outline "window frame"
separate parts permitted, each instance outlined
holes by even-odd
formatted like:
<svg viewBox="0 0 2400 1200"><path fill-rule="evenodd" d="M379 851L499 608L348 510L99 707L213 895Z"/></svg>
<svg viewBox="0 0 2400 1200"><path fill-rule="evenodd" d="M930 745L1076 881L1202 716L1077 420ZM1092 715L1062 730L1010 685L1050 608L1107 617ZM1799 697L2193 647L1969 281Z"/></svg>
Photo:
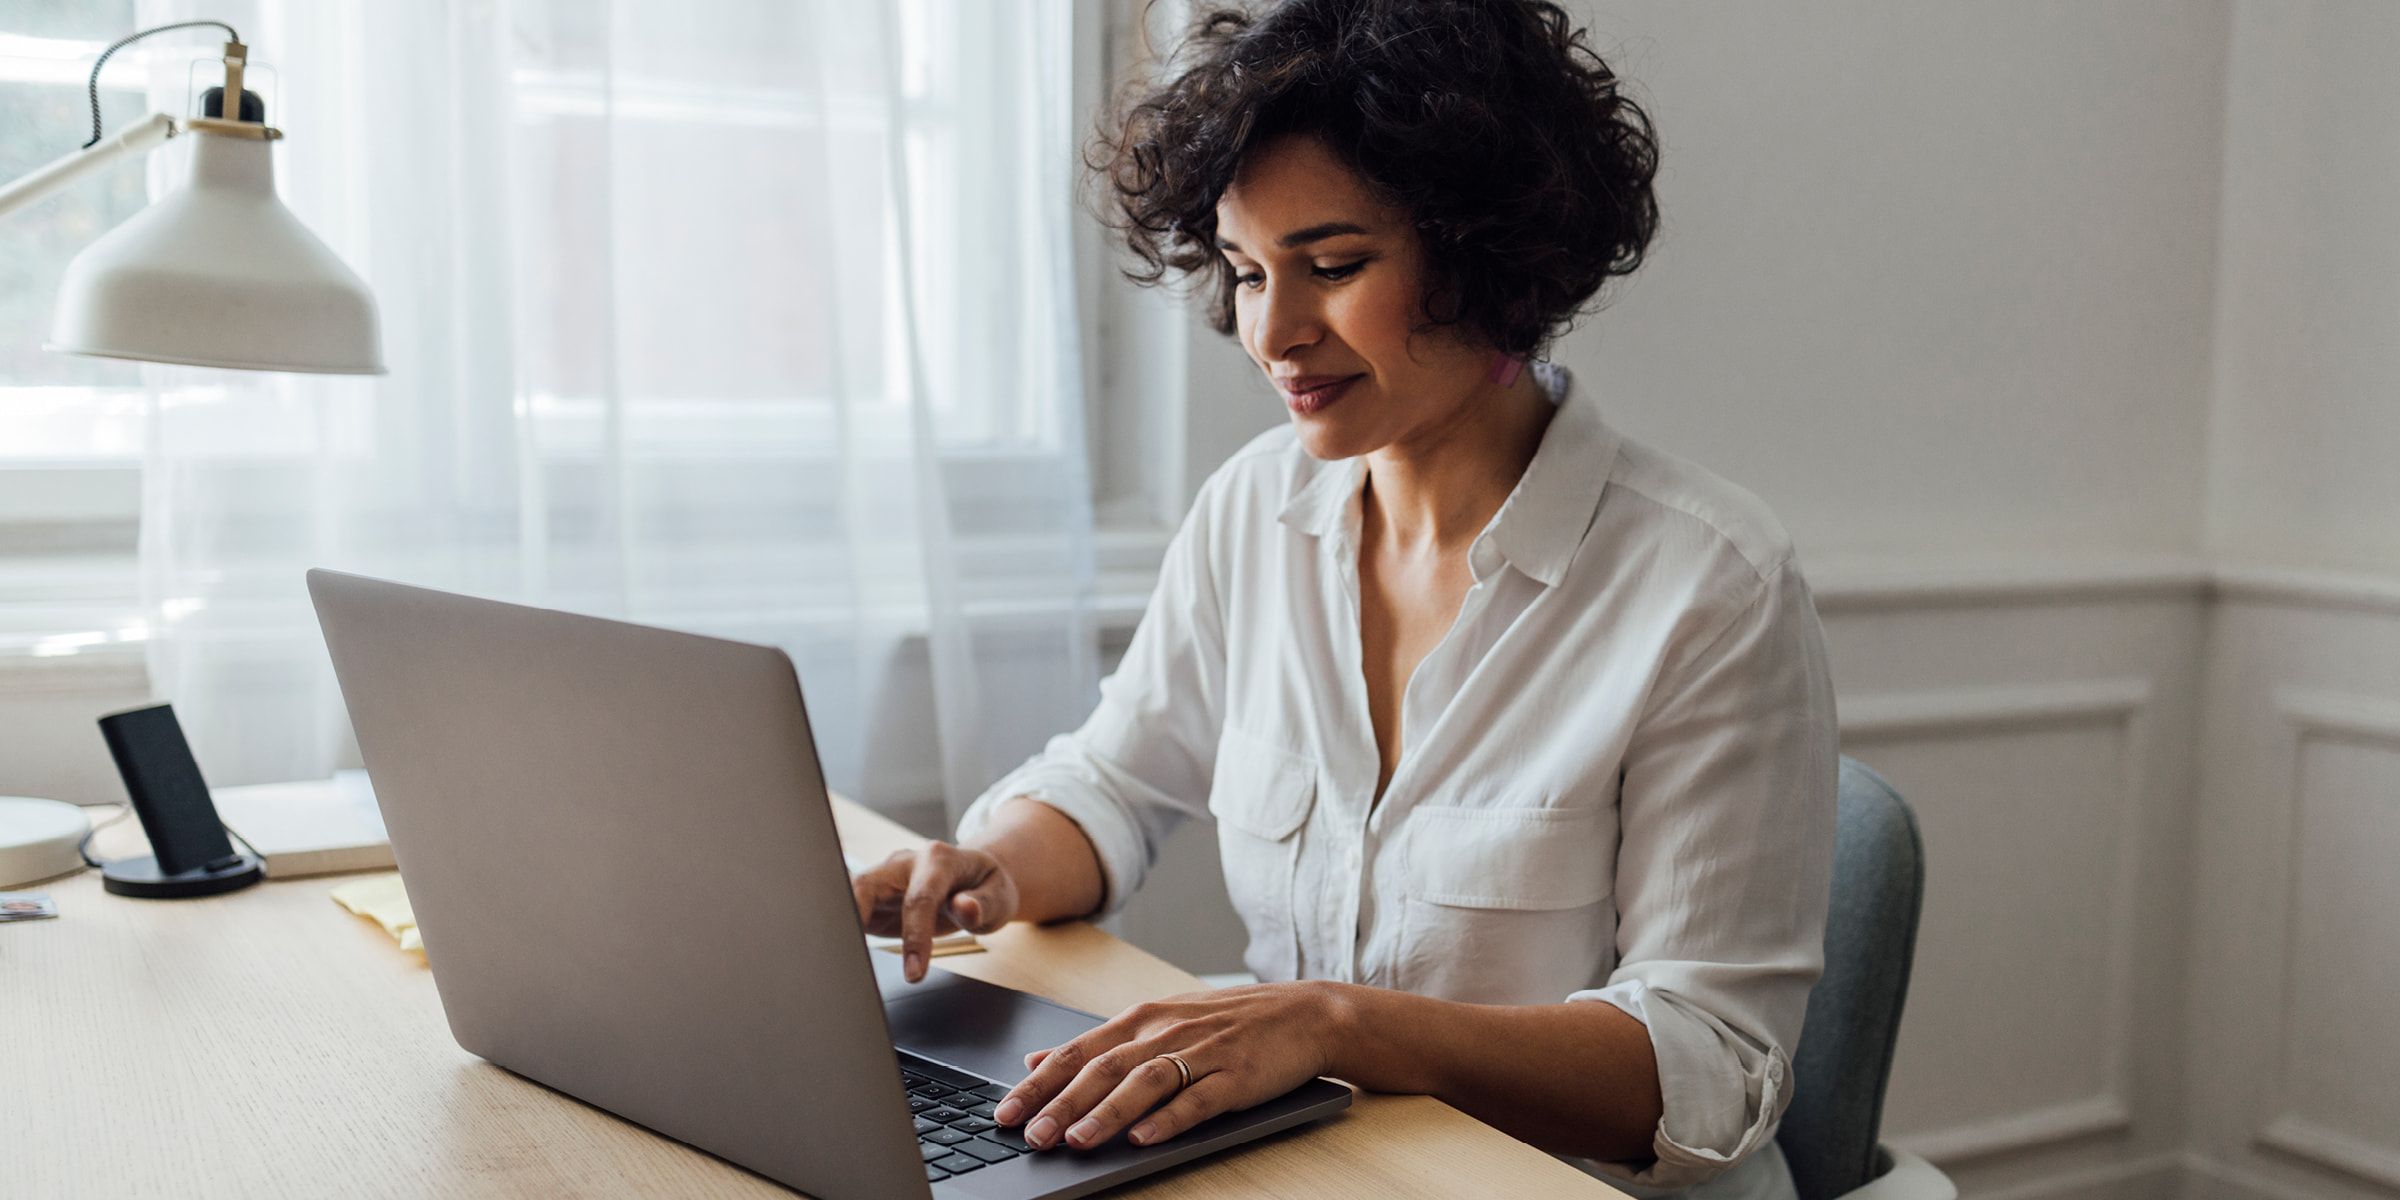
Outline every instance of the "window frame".
<svg viewBox="0 0 2400 1200"><path fill-rule="evenodd" d="M11 597L37 600L55 589L58 579L78 575L84 559L130 558L134 551L141 497L139 460L114 456L54 456L11 458L0 454L0 591ZM80 94L90 77L90 62L108 43L97 39L0 33L0 83L70 87ZM97 82L102 91L145 94L153 51L145 46L115 56L101 70ZM128 390L108 385L15 384L0 381L0 391L76 391L95 395ZM74 147L61 144L58 156L69 154ZM57 203L55 195L36 203Z"/></svg>
<svg viewBox="0 0 2400 1200"><path fill-rule="evenodd" d="M1188 434L1190 353L1195 327L1180 296L1169 288L1139 287L1119 271L1122 253L1109 229L1087 212L1076 221L1077 295L1083 323L1086 423L1096 531L1096 556L1104 593L1146 595L1198 483L1214 465L1193 462ZM1152 47L1166 45L1190 18L1190 0L1163 0L1138 6L1101 0L1076 0L1074 126L1084 138L1097 128L1106 105L1151 65Z"/></svg>

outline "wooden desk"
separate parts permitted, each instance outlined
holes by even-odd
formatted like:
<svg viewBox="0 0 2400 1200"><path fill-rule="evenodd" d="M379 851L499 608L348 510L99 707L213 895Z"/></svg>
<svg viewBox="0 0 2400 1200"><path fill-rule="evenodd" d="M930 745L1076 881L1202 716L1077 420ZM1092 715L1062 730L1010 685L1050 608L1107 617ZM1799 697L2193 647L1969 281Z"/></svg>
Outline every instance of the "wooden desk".
<svg viewBox="0 0 2400 1200"><path fill-rule="evenodd" d="M37 886L58 900L60 919L0 925L0 1192L10 1197L263 1195L552 1196L572 1195L791 1196L781 1185L503 1071L461 1050L450 1037L429 972L374 925L339 909L326 894L347 876L272 882L226 896L159 903L106 895L95 871ZM1313 1197L1616 1196L1619 1192L1431 1098L1366 1095L1348 1112L1319 1125L1131 1185L1112 1194L1149 1197ZM986 939L989 953L938 958L935 965L1100 1013L1202 986L1192 976L1087 924L1012 928ZM920 840L884 818L837 800L837 815L850 854L870 861ZM104 856L137 851L142 838L130 821L101 835Z"/></svg>

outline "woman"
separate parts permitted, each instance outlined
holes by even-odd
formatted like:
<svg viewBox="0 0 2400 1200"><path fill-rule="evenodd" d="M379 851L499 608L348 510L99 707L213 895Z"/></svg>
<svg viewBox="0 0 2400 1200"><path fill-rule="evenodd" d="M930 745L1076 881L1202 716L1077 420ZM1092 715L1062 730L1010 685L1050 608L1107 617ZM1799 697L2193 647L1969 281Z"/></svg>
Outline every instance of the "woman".
<svg viewBox="0 0 2400 1200"><path fill-rule="evenodd" d="M1821 968L1837 758L1833 702L1818 620L1785 531L1748 492L1616 433L1562 369L1528 362L1615 276L1635 269L1656 223L1649 123L1555 5L1514 0L1288 0L1255 17L1219 12L1200 22L1172 80L1128 108L1095 157L1142 281L1194 276L1213 291L1213 315L1285 397L1292 421L1236 454L1206 484L1169 552L1148 614L1088 723L994 786L962 819L957 842L897 856L857 880L862 920L906 939L905 973L920 978L933 933L1103 914L1136 889L1165 836L1204 807L1217 821L1228 890L1251 936L1245 961L1262 983L1138 1006L1077 1041L1040 1054L995 1117L1040 1147L1156 1142L1324 1073L1373 1090L1427 1094L1646 1193L1790 1197L1793 1188L1773 1141L1808 992Z"/></svg>

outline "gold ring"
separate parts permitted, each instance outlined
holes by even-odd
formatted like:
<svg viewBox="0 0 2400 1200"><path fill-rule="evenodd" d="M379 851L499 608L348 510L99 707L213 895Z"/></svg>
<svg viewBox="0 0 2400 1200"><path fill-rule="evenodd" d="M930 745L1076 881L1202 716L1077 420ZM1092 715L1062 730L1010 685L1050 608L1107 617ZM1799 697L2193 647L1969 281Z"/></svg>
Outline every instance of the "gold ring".
<svg viewBox="0 0 2400 1200"><path fill-rule="evenodd" d="M1156 1057L1170 1061L1175 1066L1179 1073L1180 1079L1178 1090L1187 1089L1191 1084L1193 1079L1191 1070L1187 1062L1178 1055L1170 1052L1163 1052Z"/></svg>

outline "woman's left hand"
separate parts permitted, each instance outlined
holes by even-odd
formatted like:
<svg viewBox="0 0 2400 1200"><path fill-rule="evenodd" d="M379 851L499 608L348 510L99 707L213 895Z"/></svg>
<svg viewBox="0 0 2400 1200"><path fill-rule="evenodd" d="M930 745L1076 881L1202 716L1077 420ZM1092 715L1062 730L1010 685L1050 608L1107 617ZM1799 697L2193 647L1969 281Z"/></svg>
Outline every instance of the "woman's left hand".
<svg viewBox="0 0 2400 1200"><path fill-rule="evenodd" d="M1154 1145L1220 1113L1241 1109L1271 1099L1330 1069L1335 1053L1337 985L1307 981L1234 987L1139 1004L1067 1044L1026 1056L1032 1073L998 1104L993 1119L1004 1125L1025 1124L1023 1138L1039 1150L1063 1143L1083 1150L1099 1145L1132 1124L1128 1139L1138 1145ZM1192 1077L1187 1088L1174 1063L1161 1056L1170 1052L1184 1060Z"/></svg>

